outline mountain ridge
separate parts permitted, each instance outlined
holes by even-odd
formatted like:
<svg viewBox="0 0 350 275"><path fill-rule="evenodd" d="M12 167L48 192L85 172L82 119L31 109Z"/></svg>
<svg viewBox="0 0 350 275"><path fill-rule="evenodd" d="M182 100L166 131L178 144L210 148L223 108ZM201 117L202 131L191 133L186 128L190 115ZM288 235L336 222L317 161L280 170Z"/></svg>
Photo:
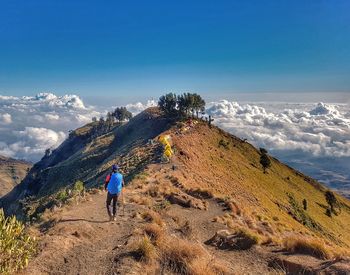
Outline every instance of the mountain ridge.
<svg viewBox="0 0 350 275"><path fill-rule="evenodd" d="M261 152L249 143L201 120L178 121L167 118L156 108L149 108L125 124L113 126L103 134L91 137L92 123L78 129L57 149L34 166L24 181L1 201L7 213L21 213L32 222L43 242L49 246L53 239L64 239L70 244L87 238L88 242L79 250L82 254L93 234L103 234L98 224L106 222L103 194L97 188L101 188L112 164L116 163L121 166L127 182L125 207L127 216L122 215L117 225L123 223L128 227L135 222L137 228L126 239L126 244L144 236L138 233L148 222L164 224L167 240L159 244L152 244L153 249L165 257L167 251L162 245L172 243L177 237L179 242L197 243L214 257L224 261L229 270L237 272L256 272L260 269L272 273L271 258L278 257L272 264L282 263L286 265L291 258L282 253L271 251L285 247L285 240L317 241L321 247L325 246L333 254L320 257L337 257L341 260L342 249L350 249L350 235L347 228L350 220L350 203L345 197L335 194L342 212L326 216L327 203L324 194L329 190L321 184L270 156L271 166L265 174L260 163ZM59 200L61 190L69 190L77 179L83 181L87 189L92 189L77 207L71 198L66 210ZM247 254L242 254L233 247L222 252L219 244L224 240L222 233L232 237L237 246L237 237L246 234L254 241L247 249ZM120 244L122 236L117 235L115 242L122 247L120 252L107 252L112 263L116 254L128 258L127 263L121 263L130 267L129 256L133 267L143 268L144 263L133 256L135 247ZM50 265L61 268L66 271L88 273L88 267L81 270L73 263L65 267L56 261L56 256L47 260L44 249L31 268L45 270L38 262L51 260ZM164 147L158 142L160 136L168 136L174 154L168 163L163 157ZM300 266L301 270L314 261L318 263L310 269L316 270L326 263L322 261L310 259ZM24 200L27 194L31 195L25 203L28 212L21 210L22 203L10 204L14 198ZM229 259L234 255L242 260L238 269ZM154 258L155 264L152 270L156 273L163 260ZM255 256L261 263L248 267L246 261L251 261ZM162 217L144 218L147 211ZM97 243L93 245L96 251L107 243ZM185 219L180 229L173 222ZM306 258L296 251L297 262ZM183 239L189 229L193 237ZM307 200L307 209L302 207L303 200ZM68 258L69 252L58 252ZM212 274L233 274L220 272L216 273L211 269ZM89 211L93 204L99 209ZM94 254L85 255L87 260ZM109 226L101 225L106 231Z"/></svg>

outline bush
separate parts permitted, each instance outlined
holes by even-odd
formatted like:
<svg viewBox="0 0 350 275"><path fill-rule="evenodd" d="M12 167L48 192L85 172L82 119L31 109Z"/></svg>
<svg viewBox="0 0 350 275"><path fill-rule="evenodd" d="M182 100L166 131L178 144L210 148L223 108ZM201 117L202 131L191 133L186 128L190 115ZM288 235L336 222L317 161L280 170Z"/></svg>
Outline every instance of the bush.
<svg viewBox="0 0 350 275"><path fill-rule="evenodd" d="M57 194L56 198L59 202L64 203L68 200L69 196L66 190L67 189L62 189L64 190L59 191Z"/></svg>
<svg viewBox="0 0 350 275"><path fill-rule="evenodd" d="M144 220L148 222L153 222L162 227L164 226L164 222L161 217L157 212L150 210L148 211L141 214L141 215Z"/></svg>
<svg viewBox="0 0 350 275"><path fill-rule="evenodd" d="M36 250L36 243L35 239L26 234L24 225L14 217L10 217L6 218L4 214L3 209L0 209L0 274L6 274L15 272L27 266L29 259L35 254Z"/></svg>
<svg viewBox="0 0 350 275"><path fill-rule="evenodd" d="M174 238L168 240L164 245L161 250L162 250L161 257L161 266L166 270L168 270L177 274L194 274L191 271L191 264L197 259L202 259L206 256L204 251L202 247L197 244L194 244L179 238Z"/></svg>
<svg viewBox="0 0 350 275"><path fill-rule="evenodd" d="M158 225L154 223L150 224L146 224L143 228L144 233L148 236L150 240L153 244L158 245L164 240L164 229L162 228Z"/></svg>
<svg viewBox="0 0 350 275"><path fill-rule="evenodd" d="M76 181L73 187L73 190L75 193L82 194L85 189L84 184L82 181Z"/></svg>
<svg viewBox="0 0 350 275"><path fill-rule="evenodd" d="M144 236L138 243L134 252L135 252L138 258L143 261L148 262L149 262L156 259L157 257L157 252L155 247L152 243L150 239L146 236Z"/></svg>

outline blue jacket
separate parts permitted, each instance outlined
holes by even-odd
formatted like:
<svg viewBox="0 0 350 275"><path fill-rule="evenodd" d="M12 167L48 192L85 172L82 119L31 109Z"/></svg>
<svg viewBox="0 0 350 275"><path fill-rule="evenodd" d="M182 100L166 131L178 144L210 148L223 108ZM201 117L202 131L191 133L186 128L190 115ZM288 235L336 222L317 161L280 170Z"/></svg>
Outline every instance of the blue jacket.
<svg viewBox="0 0 350 275"><path fill-rule="evenodd" d="M110 194L118 194L121 192L122 188L123 178L122 174L118 173L112 173L112 174L108 183L107 189Z"/></svg>

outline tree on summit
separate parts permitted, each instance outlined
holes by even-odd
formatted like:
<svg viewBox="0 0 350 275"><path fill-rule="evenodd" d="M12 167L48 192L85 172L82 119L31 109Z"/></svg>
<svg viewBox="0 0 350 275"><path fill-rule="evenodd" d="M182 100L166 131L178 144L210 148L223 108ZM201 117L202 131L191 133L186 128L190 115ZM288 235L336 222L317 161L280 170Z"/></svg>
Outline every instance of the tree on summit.
<svg viewBox="0 0 350 275"><path fill-rule="evenodd" d="M126 107L117 107L113 113L113 116L120 122L124 121L129 120L132 118L132 113L129 111L128 111Z"/></svg>
<svg viewBox="0 0 350 275"><path fill-rule="evenodd" d="M180 117L185 118L191 115L194 117L196 115L198 119L198 117L200 112L204 112L205 108L205 102L199 94L193 93L184 93L178 96L173 93L169 93L164 95L159 98L158 105L161 110L168 116L173 117Z"/></svg>
<svg viewBox="0 0 350 275"><path fill-rule="evenodd" d="M167 93L169 94L164 95L159 98L158 105L159 107L166 115L171 116L175 115L177 112L176 108L177 106L178 100L176 94L172 93Z"/></svg>

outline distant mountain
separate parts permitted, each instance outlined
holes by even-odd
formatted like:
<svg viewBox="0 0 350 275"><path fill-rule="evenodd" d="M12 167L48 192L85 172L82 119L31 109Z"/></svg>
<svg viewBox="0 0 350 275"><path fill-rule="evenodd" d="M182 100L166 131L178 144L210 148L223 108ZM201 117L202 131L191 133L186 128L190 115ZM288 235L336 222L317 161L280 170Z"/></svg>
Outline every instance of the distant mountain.
<svg viewBox="0 0 350 275"><path fill-rule="evenodd" d="M18 160L2 156L0 156L0 198L5 195L12 190L15 186L21 182L26 175L30 168L31 168L32 164L23 160Z"/></svg>

